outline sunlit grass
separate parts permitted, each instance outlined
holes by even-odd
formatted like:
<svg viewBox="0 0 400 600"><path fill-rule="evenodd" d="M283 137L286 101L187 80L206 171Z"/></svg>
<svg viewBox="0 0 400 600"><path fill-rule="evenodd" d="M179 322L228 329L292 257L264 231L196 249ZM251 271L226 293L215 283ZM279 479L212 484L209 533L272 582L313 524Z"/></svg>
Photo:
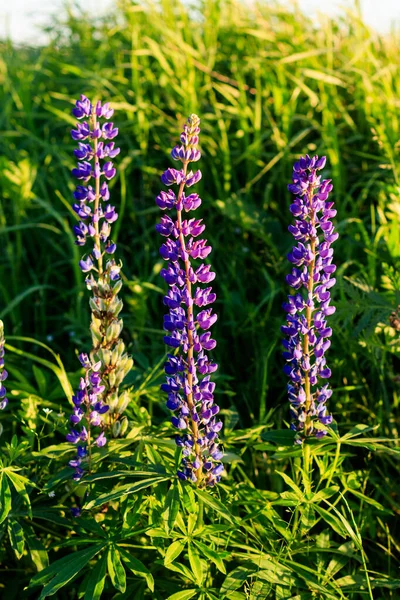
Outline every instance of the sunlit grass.
<svg viewBox="0 0 400 600"><path fill-rule="evenodd" d="M294 159L304 152L328 155L328 175L333 179L339 237L335 250L338 281L330 362L334 392L330 406L342 434L359 422L378 429L372 434L399 440L399 336L389 324L389 315L400 302L400 161L400 80L399 39L377 36L351 11L336 20L324 19L319 26L297 9L289 10L268 2L253 7L228 0L199 2L192 10L174 0L155 4L123 2L105 18L94 22L82 13L79 17L67 12L51 33L52 43L45 49L14 48L8 43L0 44L0 245L0 313L9 335L35 338L60 354L67 371L76 371L76 349L88 344L88 303L70 230L75 218L70 208L72 189L69 173L73 143L69 136L72 101L81 93L112 101L120 132L121 153L113 197L120 198L118 240L123 256L125 280L124 315L125 335L136 364L129 383L135 383L137 405L131 409L131 419L160 424L168 417L158 390L164 349L161 342L162 290L154 198L160 188L159 178L178 129L188 114L195 111L202 118L202 212L213 249L219 318L216 326L219 404L223 405L228 445L244 460L231 465L231 481L256 487L267 506L269 494L285 489L275 470L289 472L290 449L272 457L274 440L262 450L255 447L266 428L284 428L288 418L285 378L282 373L280 331L290 237L287 231L290 199L286 189ZM340 458L342 489L359 490L339 507L355 535L328 561L323 558L329 546L324 532L306 539L307 522L299 523L273 558L287 566L295 555L309 570L325 569L328 574L317 581L311 572L309 584L296 598L367 598L365 573L351 554L362 536L370 570L378 580L397 573L400 542L393 515L399 512L398 455L385 451L370 454L354 447ZM39 381L33 358L10 349L10 376L19 381L17 396L26 405ZM271 508L248 534L247 544L258 551L276 516ZM49 361L47 350L10 339L10 343ZM65 403L56 379L41 384L51 390L51 402ZM386 582L376 598L396 598L397 589ZM267 598L267 584L246 598ZM331 582L343 567L348 580L336 585ZM284 599L277 576L272 582L276 598ZM9 416L4 435L16 431L17 424ZM327 456L334 457L333 445L319 458L321 471ZM232 503L241 501L233 486L227 490ZM65 374L54 361L51 378ZM386 512L369 503L367 497L385 506ZM299 466L293 456L293 480ZM316 555L307 564L307 550ZM297 576L308 579L297 565ZM49 444L58 438L52 432Z"/></svg>

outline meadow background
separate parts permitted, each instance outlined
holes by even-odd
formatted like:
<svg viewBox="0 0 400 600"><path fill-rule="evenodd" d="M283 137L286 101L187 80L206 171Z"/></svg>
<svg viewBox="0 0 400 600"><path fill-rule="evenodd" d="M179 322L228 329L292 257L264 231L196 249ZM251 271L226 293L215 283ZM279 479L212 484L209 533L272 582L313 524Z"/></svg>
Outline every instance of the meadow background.
<svg viewBox="0 0 400 600"><path fill-rule="evenodd" d="M0 441L6 456L14 452L5 446L15 433L22 444L18 465L41 487L57 470L54 453L46 455L42 473L39 452L62 441L67 419L54 415L69 411L63 388L64 367L72 383L79 379L77 352L90 346L88 299L71 230L76 217L71 208L73 153L71 107L80 94L112 101L121 149L112 196L120 215L115 236L124 266L124 339L136 363L126 383L134 386L133 400L127 413L133 428L139 425L155 436L173 434L160 385L165 354L162 339L163 292L159 238L154 228L160 216L154 201L160 187L159 175L171 162L169 153L188 114L195 112L202 118L202 180L198 187L203 203L198 212L206 221L216 279L218 321L214 331L218 344L213 356L219 364L216 394L225 421L224 442L232 461L217 497L237 515L244 509L253 528L225 557L236 570L254 548L267 548L278 564L295 570L298 582L280 585L283 575L257 580L256 570L239 571L237 587L222 589L227 575L219 573L206 593L200 585L197 598L371 598L398 598L400 541L398 468L400 314L390 317L400 304L400 90L399 37L373 33L352 11L318 26L302 12L263 2L254 7L227 0L198 2L192 7L168 0L156 4L121 2L103 19L66 11L51 31L51 44L39 48L15 47L9 42L0 42L0 317L5 323L10 394L9 408L0 414L3 431ZM297 451L286 445L285 434L271 433L288 428L288 407L280 341L288 266L286 256L291 246L288 184L293 162L303 153L328 155L326 175L333 179L339 237L334 246L338 280L333 296L338 309L330 319L334 331L328 359L334 392L329 404L342 436L351 431L371 436L372 442L344 447L327 479L336 477L347 502L343 513L362 543L358 558L356 539L330 522L330 533L309 523L285 538L282 524L263 516L261 506L289 489L277 470L298 477ZM38 567L25 550L18 559L4 531L0 556L4 599L18 598ZM54 519L39 525L22 511L23 528L33 530L51 561L63 556L62 543L75 531ZM140 595L163 600L188 585L187 573L163 572L158 573L160 584L154 593L141 588ZM45 501L47 516L68 505L68 492L52 498L34 491L32 503ZM56 598L81 598L72 583L69 591L57 592ZM136 543L151 565L155 559L138 536ZM319 461L333 459L336 450L331 445ZM333 563L327 548L342 548ZM174 577L182 578L176 589L168 583ZM281 517L285 522L288 510L283 501ZM103 597L142 597L111 593ZM37 587L25 597L38 598ZM251 495L253 505L243 508Z"/></svg>

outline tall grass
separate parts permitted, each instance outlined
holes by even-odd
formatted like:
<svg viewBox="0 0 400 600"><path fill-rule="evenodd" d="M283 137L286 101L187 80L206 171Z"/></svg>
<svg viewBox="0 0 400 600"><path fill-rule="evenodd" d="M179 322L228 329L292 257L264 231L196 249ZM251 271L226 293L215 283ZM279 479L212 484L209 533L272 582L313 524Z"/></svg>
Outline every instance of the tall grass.
<svg viewBox="0 0 400 600"><path fill-rule="evenodd" d="M400 302L400 160L400 90L399 37L379 36L365 26L356 10L317 24L298 10L267 2L250 7L232 0L205 0L190 8L176 0L161 0L157 3L120 1L104 20L68 11L50 31L51 42L47 48L16 48L9 42L1 43L0 68L1 203L0 208L0 318L4 318L8 340L16 350L28 348L21 336L38 340L30 359L12 353L10 372L19 383L14 396L25 408L16 417L28 431L38 430L38 410L45 397L60 406L62 395L54 373L38 370L33 362L49 358L40 341L62 355L67 371L76 371L76 349L88 344L87 302L71 233L71 152L69 106L80 93L110 100L116 110L123 156L113 196L120 198L117 240L123 255L126 289L124 323L129 349L136 364L129 383L134 383L137 403L130 417L158 424L167 416L158 389L163 359L160 328L162 287L158 274L162 266L154 226L158 216L154 201L168 152L174 143L177 127L191 111L202 117L203 180L200 187L217 278L219 320L216 325L219 403L223 407L227 445L238 452L229 472L234 481L262 490L282 491L284 484L275 470L289 472L290 448L271 456L283 441L264 433L286 425L288 417L280 344L281 306L285 293L286 257L291 241L287 232L289 197L286 188L294 159L304 152L327 154L335 191L340 239L335 246L338 268L337 314L332 317L334 332L330 363L334 390L331 407L342 434L359 422L374 429L376 435L398 442L399 414L399 337L389 325L389 315ZM355 532L350 545L339 552L350 555L362 536L369 571L396 577L400 536L395 515L399 512L398 457L394 449L372 454L353 445L335 461L342 466L342 483L350 494L346 514ZM292 538L286 557L304 553L308 543L318 555L311 569L326 569L333 578L347 561L324 563L324 533L315 539ZM366 579L351 578L351 568L342 584L346 598L365 598ZM332 598L310 584L308 591L292 599ZM397 598L396 586L384 580L378 598ZM326 456L317 457L313 467L322 469ZM261 542L256 527L248 544ZM11 431L17 428L16 421L4 425ZM49 443L54 443L56 433L49 433Z"/></svg>

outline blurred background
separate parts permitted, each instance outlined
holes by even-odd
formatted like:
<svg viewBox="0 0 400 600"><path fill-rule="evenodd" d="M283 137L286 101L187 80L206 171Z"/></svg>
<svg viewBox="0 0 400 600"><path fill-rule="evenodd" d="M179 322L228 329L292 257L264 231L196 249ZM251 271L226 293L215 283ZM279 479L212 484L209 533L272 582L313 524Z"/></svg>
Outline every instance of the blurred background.
<svg viewBox="0 0 400 600"><path fill-rule="evenodd" d="M4 3L0 17L0 37L8 37L16 43L30 43L35 45L48 42L49 37L42 29L47 26L63 12L66 5L72 10L78 9L81 3L62 0L15 0L9 4ZM297 0L298 7L312 18L337 16L347 8L355 8L359 10L364 22L383 34L393 28L398 28L400 20L400 6L397 0L382 0L378 2L371 0ZM113 0L85 0L85 11L93 17L104 16L108 11L112 11L114 4ZM281 4L287 6L295 6L296 0L282 0ZM251 5L251 2L244 0L243 4ZM189 1L184 3L189 6Z"/></svg>
<svg viewBox="0 0 400 600"><path fill-rule="evenodd" d="M393 23L400 10L393 1L381 0L378 13L374 3L343 4L303 1L296 4L264 2L255 5L227 0L180 3L176 0L156 2L87 2L83 13L75 4L23 2L17 0L4 10L2 29L9 34L0 45L0 180L1 196L0 317L5 320L7 335L35 338L60 354L68 370L77 371L76 352L89 348L88 323L88 295L78 265L79 250L72 241L73 143L70 137L72 103L81 93L113 102L119 135L118 179L113 180L112 196L120 215L115 232L124 266L125 337L136 364L130 382L140 388L141 402L153 401L161 420L167 415L158 392L164 353L161 330L164 286L159 274L163 264L158 252L161 241L153 228L160 216L154 200L161 186L158 176L172 163L169 154L189 113L196 112L202 117L203 179L198 188L204 201L198 213L206 221L208 237L214 248L210 259L217 272L218 311L216 360L220 363L217 391L230 429L260 423L281 427L287 421L286 382L282 372L280 326L284 319L281 305L289 291L284 279L289 267L286 259L292 240L286 229L290 221L288 185L294 161L304 152L328 155L326 176L333 179L339 237L334 246L339 279L333 295L338 309L332 320L334 331L329 359L334 390L331 409L343 429L358 421L381 426L382 432L397 437L399 377L399 336L395 312L399 304L400 208L399 183L399 103L400 91L399 36ZM36 377L28 360L22 370L20 356L14 372L21 381ZM38 356L47 351L35 346ZM36 26L47 22L44 32ZM376 21L379 31L368 25Z"/></svg>

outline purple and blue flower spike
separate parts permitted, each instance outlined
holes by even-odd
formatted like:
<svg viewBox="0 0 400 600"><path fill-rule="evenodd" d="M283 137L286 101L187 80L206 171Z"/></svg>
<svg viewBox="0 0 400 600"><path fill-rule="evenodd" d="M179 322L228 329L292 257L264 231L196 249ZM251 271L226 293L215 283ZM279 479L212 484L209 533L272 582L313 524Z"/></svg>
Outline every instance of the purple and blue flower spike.
<svg viewBox="0 0 400 600"><path fill-rule="evenodd" d="M189 480L200 486L213 486L220 481L224 468L221 460L223 453L219 446L218 436L223 424L217 417L219 410L213 395L215 386L210 376L218 367L206 354L217 346L209 330L218 318L209 307L217 298L208 284L216 277L210 266L202 262L212 250L205 239L198 239L205 229L202 219L183 219L182 214L196 209L202 203L197 193L186 194L185 190L201 180L201 171L188 171L188 163L198 161L201 155L198 149L200 119L193 114L189 117L180 137L180 143L171 152L172 158L183 163L180 170L170 168L165 171L161 178L163 184L169 187L174 185L178 187L176 194L172 189L161 192L155 201L161 209L173 211L172 218L165 214L155 229L167 239L160 249L161 256L167 263L160 273L170 288L163 302L170 311L164 316L165 342L171 349L165 364L166 382L160 387L168 394L167 407L173 412L172 423L181 432L176 437L176 443L182 450L182 465L177 474L183 480ZM200 265L194 262L199 259Z"/></svg>
<svg viewBox="0 0 400 600"><path fill-rule="evenodd" d="M301 444L304 439L311 436L322 438L328 433L326 428L332 421L332 416L327 412L326 401L333 395L328 383L322 383L330 378L331 372L326 363L325 353L330 346L332 331L327 322L327 318L335 312L335 307L330 305L330 289L335 285L332 243L338 238L331 220L337 213L328 197L333 188L331 180L322 180L318 172L325 167L326 157L311 157L307 155L296 162L293 169L293 183L287 187L296 197L289 208L296 221L288 228L297 244L288 255L288 259L293 266L285 281L295 290L283 307L287 315L287 323L281 328L286 337L283 341L285 351L283 355L287 362L283 370L290 380L288 384L288 395L291 407L292 428L296 433L295 441Z"/></svg>
<svg viewBox="0 0 400 600"><path fill-rule="evenodd" d="M120 275L121 265L113 257L117 245L111 240L112 224L119 218L115 208L111 203L108 183L117 173L112 161L120 152L113 140L119 131L109 120L114 112L106 102L93 104L83 94L72 111L77 120L88 119L78 123L71 133L73 139L78 142L78 147L73 151L79 163L72 173L79 181L74 194L75 201L73 208L80 220L74 227L77 245L87 249L79 263L82 272L86 274L86 285L93 295L90 300L92 345L91 355L81 354L79 358L85 370L85 374L73 399L75 407L70 419L72 428L67 437L68 441L78 445L77 456L68 464L75 469L74 479L79 480L84 473L83 465L87 463L90 472L92 446L103 447L107 442L105 430L109 429L114 437L124 432L128 425L127 420L119 422L119 418L129 402L129 396L125 393L119 395L119 386L132 367L133 361L125 352L125 347L120 337L124 321L118 317L124 304L117 296L122 286Z"/></svg>
<svg viewBox="0 0 400 600"><path fill-rule="evenodd" d="M4 365L5 365L4 356L5 352L4 347L5 343L4 334L4 326L2 321L0 321L0 410L4 410L8 404L8 399L6 396L7 391L4 385L4 381L8 378L8 373Z"/></svg>

